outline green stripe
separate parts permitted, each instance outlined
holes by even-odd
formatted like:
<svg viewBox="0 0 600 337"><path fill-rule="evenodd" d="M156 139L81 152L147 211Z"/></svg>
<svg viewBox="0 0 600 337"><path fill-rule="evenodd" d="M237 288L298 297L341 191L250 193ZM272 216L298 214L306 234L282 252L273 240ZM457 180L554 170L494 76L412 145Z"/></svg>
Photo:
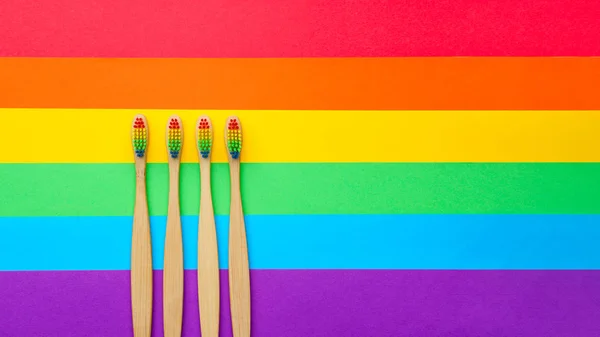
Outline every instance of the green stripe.
<svg viewBox="0 0 600 337"><path fill-rule="evenodd" d="M245 214L483 214L589 214L600 213L600 163L430 163L288 164L269 164L242 164L242 194ZM133 164L1 164L0 169L0 216L90 216L131 215L133 211L135 181ZM167 210L168 168L166 164L149 164L147 174L150 215L165 215ZM181 210L184 215L198 214L199 174L197 164L183 164L181 174ZM228 164L213 164L213 195L216 215L228 214L229 200Z"/></svg>

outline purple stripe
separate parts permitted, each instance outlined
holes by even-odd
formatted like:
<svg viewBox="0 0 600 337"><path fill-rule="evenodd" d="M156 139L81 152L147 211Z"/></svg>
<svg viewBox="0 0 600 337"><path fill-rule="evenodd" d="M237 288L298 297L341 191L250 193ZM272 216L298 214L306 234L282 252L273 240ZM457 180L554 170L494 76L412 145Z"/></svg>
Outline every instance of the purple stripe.
<svg viewBox="0 0 600 337"><path fill-rule="evenodd" d="M485 336L596 337L600 335L600 271L445 271L365 270L253 270L251 275L253 314L253 337L360 336L396 337L405 336L421 337L443 336L478 337ZM51 336L128 337L132 335L129 298L129 273L125 271L62 272L0 272L0 336ZM185 279L186 285L183 337L199 336L199 328L195 271L186 271ZM155 271L155 308L153 336L162 336L161 271ZM222 271L222 289L221 336L230 336L226 271Z"/></svg>

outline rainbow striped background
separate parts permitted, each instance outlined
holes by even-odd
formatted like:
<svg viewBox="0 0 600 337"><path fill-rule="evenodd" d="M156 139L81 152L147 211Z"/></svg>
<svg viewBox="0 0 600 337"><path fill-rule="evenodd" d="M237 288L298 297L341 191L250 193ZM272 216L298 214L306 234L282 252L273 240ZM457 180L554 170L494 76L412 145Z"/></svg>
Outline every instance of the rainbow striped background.
<svg viewBox="0 0 600 337"><path fill-rule="evenodd" d="M417 1L269 0L144 0L3 0L0 7L0 337L132 336L128 274L134 191L134 172L129 130L134 114L144 112L150 124L148 183L155 270L154 335L162 337L162 260L167 202L167 152L162 129L173 110L182 117L185 131L181 188L185 259L184 337L198 336L199 326L195 275L199 178L192 128L198 115L209 113L216 130L222 130L227 115L237 113L244 126L242 192L247 218L255 337L356 336L393 337L596 337L600 335L600 57L600 2L594 0ZM222 336L231 336L227 290L228 173L223 142L215 140L213 186L222 273Z"/></svg>

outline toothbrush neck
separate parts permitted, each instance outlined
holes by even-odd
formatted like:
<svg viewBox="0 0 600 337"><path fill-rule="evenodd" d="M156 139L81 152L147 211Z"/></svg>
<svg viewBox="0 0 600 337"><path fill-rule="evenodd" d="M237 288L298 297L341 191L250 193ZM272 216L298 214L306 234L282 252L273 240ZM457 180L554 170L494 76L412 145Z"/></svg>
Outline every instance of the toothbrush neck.
<svg viewBox="0 0 600 337"><path fill-rule="evenodd" d="M240 164L239 160L230 160L230 165L229 163L230 169L230 175L232 186L232 188L236 187L239 188L240 165ZM238 186L234 186L234 184L236 185Z"/></svg>
<svg viewBox="0 0 600 337"><path fill-rule="evenodd" d="M179 187L179 179L180 165L179 161L171 160L173 161L169 161L169 165L170 187L170 193L175 194L173 195L178 195Z"/></svg>

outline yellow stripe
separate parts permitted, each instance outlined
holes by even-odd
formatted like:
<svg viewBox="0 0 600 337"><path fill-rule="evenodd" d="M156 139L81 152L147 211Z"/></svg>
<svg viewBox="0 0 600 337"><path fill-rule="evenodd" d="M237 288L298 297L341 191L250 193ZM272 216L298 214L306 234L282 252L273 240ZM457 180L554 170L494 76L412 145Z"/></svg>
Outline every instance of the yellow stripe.
<svg viewBox="0 0 600 337"><path fill-rule="evenodd" d="M210 115L214 129L213 162L226 162L223 133L226 118L234 113L241 118L243 132L242 161L247 162L533 162L583 162L600 161L600 111L230 111L182 110L0 109L0 162L50 163L69 162L80 163L133 162L130 134L131 120L139 112L146 114L150 127L148 162L166 162L167 156L165 133L168 117L172 114L179 114L184 124L183 162L197 162L194 130L196 119L202 114Z"/></svg>

